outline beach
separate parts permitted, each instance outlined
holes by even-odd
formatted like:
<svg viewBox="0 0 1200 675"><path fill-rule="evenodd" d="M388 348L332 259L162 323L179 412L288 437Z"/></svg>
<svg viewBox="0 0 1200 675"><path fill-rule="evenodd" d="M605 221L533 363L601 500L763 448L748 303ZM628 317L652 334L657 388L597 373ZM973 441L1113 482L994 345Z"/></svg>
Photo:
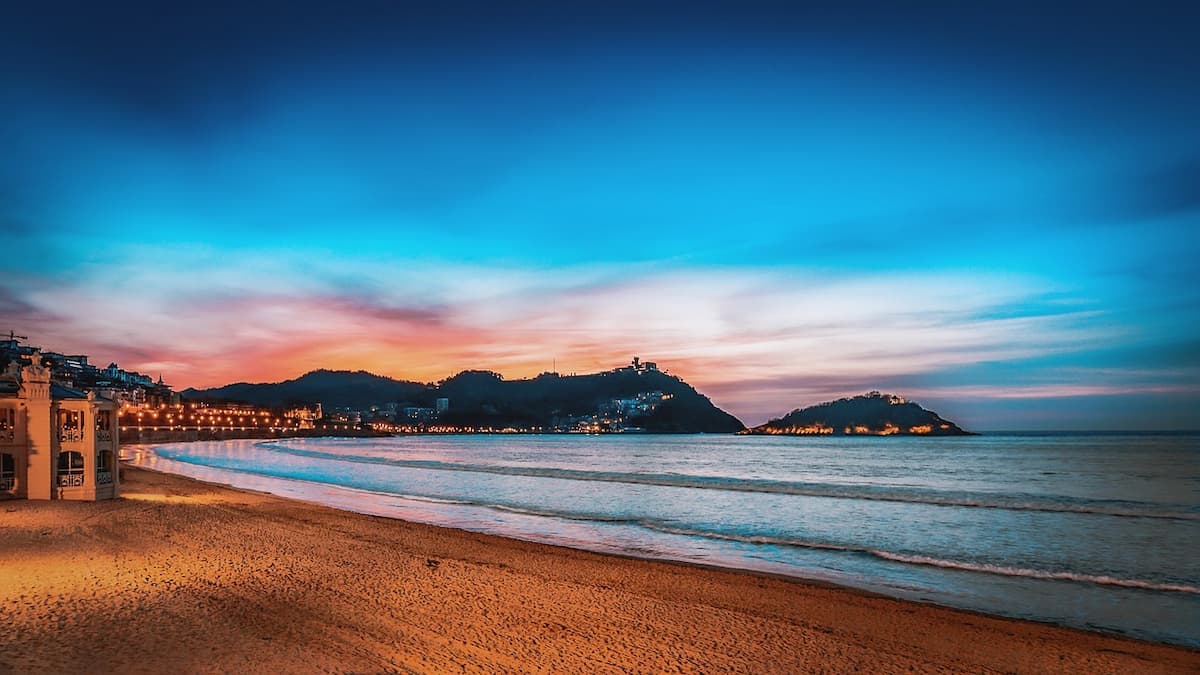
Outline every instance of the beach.
<svg viewBox="0 0 1200 675"><path fill-rule="evenodd" d="M0 672L316 672L1145 672L1198 672L1200 651L1017 620L1005 619L765 575L613 556L353 513L126 466L121 499L91 503L10 501L0 504L0 622Z"/></svg>

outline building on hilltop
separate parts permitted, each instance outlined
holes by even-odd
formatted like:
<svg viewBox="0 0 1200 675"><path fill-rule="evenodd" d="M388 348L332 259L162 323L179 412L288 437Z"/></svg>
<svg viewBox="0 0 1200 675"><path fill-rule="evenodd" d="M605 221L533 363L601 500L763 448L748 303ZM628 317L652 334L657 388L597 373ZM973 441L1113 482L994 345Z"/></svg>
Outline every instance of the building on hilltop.
<svg viewBox="0 0 1200 675"><path fill-rule="evenodd" d="M154 380L149 376L136 372L132 372L126 371L118 367L116 363L112 363L100 373L109 381L119 383L126 385L134 385L148 388L156 386Z"/></svg>
<svg viewBox="0 0 1200 675"><path fill-rule="evenodd" d="M117 407L116 402L51 382L51 371L38 357L28 364L11 363L0 379L0 498L93 500L114 498L120 494L116 451L118 446Z"/></svg>
<svg viewBox="0 0 1200 675"><path fill-rule="evenodd" d="M658 367L656 362L642 362L640 357L634 356L630 365L628 365L614 369L612 372L621 373L639 373L658 372Z"/></svg>

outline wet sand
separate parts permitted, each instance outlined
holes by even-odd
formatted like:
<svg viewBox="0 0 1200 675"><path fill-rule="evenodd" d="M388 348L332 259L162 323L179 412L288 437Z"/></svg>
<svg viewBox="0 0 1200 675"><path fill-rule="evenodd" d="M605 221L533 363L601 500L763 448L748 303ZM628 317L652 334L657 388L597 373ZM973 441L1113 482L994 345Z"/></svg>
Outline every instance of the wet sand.
<svg viewBox="0 0 1200 675"><path fill-rule="evenodd" d="M1097 673L1200 672L1200 652L902 601L841 589L751 574L609 556L345 512L132 468L123 468L123 499L103 503L0 501L0 672L598 672L1064 672Z"/></svg>

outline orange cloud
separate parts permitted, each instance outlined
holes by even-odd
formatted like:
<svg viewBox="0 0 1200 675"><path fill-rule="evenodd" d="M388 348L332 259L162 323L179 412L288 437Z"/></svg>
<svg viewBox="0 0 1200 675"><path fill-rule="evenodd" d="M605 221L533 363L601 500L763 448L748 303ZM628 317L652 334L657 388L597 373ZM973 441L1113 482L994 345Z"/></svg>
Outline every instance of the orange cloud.
<svg viewBox="0 0 1200 675"><path fill-rule="evenodd" d="M511 378L531 376L557 365L559 372L590 372L625 363L635 354L656 361L712 396L715 402L752 423L785 412L815 390L852 393L864 384L987 361L1013 360L1072 349L1114 337L1112 332L1085 325L1091 313L1069 306L1031 316L994 311L1026 302L1034 289L1017 281L931 275L831 278L726 270L626 274L598 269L534 273L520 270L429 267L403 270L363 267L350 283L318 267L301 276L285 265L232 260L225 268L205 267L203 273L160 277L145 269L71 284L17 286L7 291L13 305L39 320L25 328L36 343L163 376L176 387L209 387L237 381L278 381L318 368L366 370L403 379L434 381L466 368L491 368Z"/></svg>

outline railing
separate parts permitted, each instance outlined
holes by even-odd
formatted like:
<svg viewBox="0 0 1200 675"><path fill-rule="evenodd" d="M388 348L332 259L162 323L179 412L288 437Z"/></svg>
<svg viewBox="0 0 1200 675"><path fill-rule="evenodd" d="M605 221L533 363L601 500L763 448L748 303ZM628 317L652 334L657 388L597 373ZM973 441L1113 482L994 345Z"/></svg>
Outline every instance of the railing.
<svg viewBox="0 0 1200 675"><path fill-rule="evenodd" d="M107 471L97 471L97 484L103 485L106 484L111 484L113 481L113 476L111 472Z"/></svg>
<svg viewBox="0 0 1200 675"><path fill-rule="evenodd" d="M60 442L66 442L83 441L83 433L81 429L60 429Z"/></svg>
<svg viewBox="0 0 1200 675"><path fill-rule="evenodd" d="M13 441L15 437L14 429L9 428L7 429L0 429L0 441Z"/></svg>
<svg viewBox="0 0 1200 675"><path fill-rule="evenodd" d="M82 487L84 483L84 474L61 474L57 476L57 487Z"/></svg>
<svg viewBox="0 0 1200 675"><path fill-rule="evenodd" d="M99 441L112 441L112 435L110 430L98 429L96 432L96 439Z"/></svg>
<svg viewBox="0 0 1200 675"><path fill-rule="evenodd" d="M0 478L0 491L10 491L14 489L15 485L15 477L6 477L4 478Z"/></svg>

